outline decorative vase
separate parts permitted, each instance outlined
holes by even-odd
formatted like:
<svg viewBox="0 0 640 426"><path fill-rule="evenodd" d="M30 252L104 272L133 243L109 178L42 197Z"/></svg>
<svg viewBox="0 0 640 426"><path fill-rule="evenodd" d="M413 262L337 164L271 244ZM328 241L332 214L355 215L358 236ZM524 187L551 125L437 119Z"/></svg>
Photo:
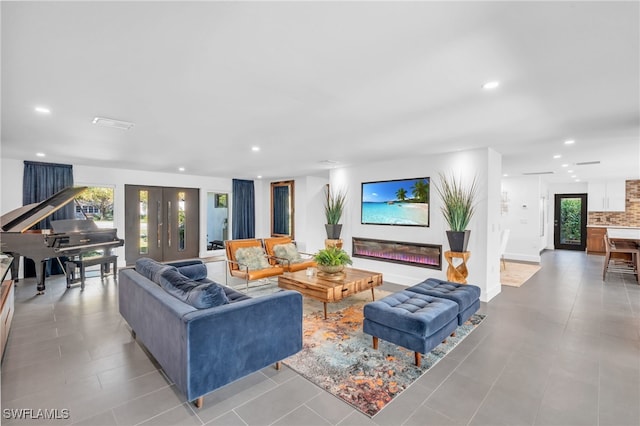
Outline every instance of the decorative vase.
<svg viewBox="0 0 640 426"><path fill-rule="evenodd" d="M341 232L342 224L325 224L325 227L328 239L339 239L340 237Z"/></svg>
<svg viewBox="0 0 640 426"><path fill-rule="evenodd" d="M450 247L451 252L463 252L467 251L468 242L470 234L470 230L460 231L450 231L446 231L446 232Z"/></svg>
<svg viewBox="0 0 640 426"><path fill-rule="evenodd" d="M342 272L344 268L344 265L322 265L318 264L317 266L318 270L327 274L336 274Z"/></svg>
<svg viewBox="0 0 640 426"><path fill-rule="evenodd" d="M317 265L318 273L318 277L323 279L330 280L334 280L334 281L343 279L345 277L345 273L343 271L345 265Z"/></svg>

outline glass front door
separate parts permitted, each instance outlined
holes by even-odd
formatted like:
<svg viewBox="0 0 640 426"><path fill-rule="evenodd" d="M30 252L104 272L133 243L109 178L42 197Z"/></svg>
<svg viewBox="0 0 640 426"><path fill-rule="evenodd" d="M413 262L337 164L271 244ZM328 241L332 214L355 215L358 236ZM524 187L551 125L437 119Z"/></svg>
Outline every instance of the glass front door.
<svg viewBox="0 0 640 426"><path fill-rule="evenodd" d="M554 245L556 249L580 250L584 251L586 247L587 202L586 200L587 194L555 194L555 201L554 226Z"/></svg>
<svg viewBox="0 0 640 426"><path fill-rule="evenodd" d="M125 254L127 265L133 264L139 257L147 257L160 261L167 261L199 257L199 189L125 185Z"/></svg>

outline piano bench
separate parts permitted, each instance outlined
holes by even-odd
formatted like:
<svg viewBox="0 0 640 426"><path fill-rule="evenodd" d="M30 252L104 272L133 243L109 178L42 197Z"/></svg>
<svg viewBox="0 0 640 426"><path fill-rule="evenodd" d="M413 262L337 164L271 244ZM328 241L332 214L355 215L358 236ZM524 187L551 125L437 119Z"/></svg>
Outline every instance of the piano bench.
<svg viewBox="0 0 640 426"><path fill-rule="evenodd" d="M81 289L84 289L86 276L85 272L85 268L91 266L100 265L101 278L104 278L105 274L109 272L109 266L112 265L114 277L117 277L117 255L107 255L109 256L104 256L84 258L73 260L68 260L66 263L66 268L67 288L70 288L71 284L77 282L76 273L76 269L80 269L80 275Z"/></svg>

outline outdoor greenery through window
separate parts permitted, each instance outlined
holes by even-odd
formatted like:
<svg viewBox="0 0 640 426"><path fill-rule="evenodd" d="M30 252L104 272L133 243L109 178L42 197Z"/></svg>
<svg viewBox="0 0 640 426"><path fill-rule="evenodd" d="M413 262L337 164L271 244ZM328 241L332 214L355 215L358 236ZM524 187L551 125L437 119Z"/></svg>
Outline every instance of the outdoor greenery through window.
<svg viewBox="0 0 640 426"><path fill-rule="evenodd" d="M114 188L106 186L88 186L87 189L75 197L75 219L85 219L93 220L98 227L108 229L115 228L114 221ZM101 253L97 251L90 253L85 253L85 257Z"/></svg>
<svg viewBox="0 0 640 426"><path fill-rule="evenodd" d="M581 198L563 198L561 202L560 233L560 242L563 244L580 244L581 238Z"/></svg>
<svg viewBox="0 0 640 426"><path fill-rule="evenodd" d="M102 187L90 186L76 197L75 215L76 219L83 219L85 218L93 220L99 228L114 228L114 187Z"/></svg>

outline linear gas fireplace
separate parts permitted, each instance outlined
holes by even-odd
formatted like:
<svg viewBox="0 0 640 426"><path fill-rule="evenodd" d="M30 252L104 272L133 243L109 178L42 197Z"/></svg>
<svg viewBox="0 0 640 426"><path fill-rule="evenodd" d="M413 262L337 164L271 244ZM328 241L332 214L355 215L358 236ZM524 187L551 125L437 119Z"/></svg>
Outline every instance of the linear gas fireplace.
<svg viewBox="0 0 640 426"><path fill-rule="evenodd" d="M352 240L353 244L353 249L352 253L354 257L358 257L403 264L442 270L442 246L438 245L371 239L354 237Z"/></svg>

